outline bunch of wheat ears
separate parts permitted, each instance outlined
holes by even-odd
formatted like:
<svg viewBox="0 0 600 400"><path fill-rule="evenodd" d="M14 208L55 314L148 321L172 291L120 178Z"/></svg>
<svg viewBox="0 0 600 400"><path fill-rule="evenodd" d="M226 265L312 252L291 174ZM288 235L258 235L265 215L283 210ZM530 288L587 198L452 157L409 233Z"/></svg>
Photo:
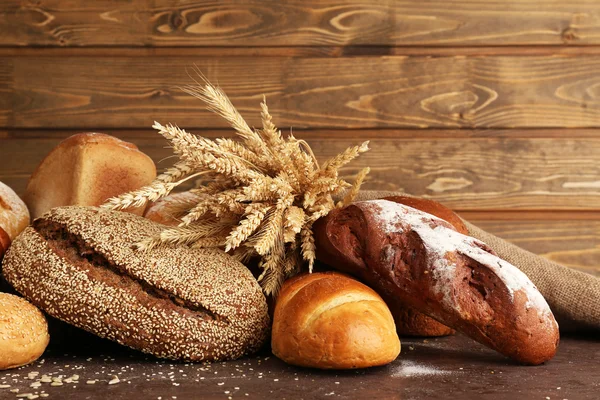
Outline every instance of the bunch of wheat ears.
<svg viewBox="0 0 600 400"><path fill-rule="evenodd" d="M320 165L306 142L296 138L291 134L285 139L273 123L263 96L261 106L262 129L251 129L222 90L205 80L182 88L186 92L206 102L208 108L227 120L242 141L223 138L212 140L191 134L176 126L154 123L153 127L169 141L179 160L149 185L109 200L103 207L117 209L143 206L166 196L182 182L202 176L207 183L189 191L189 195L174 206L181 217L179 226L165 228L159 237L149 238L138 244L139 249L144 250L163 245L186 245L192 247L220 247L243 262L259 256L261 271L258 280L266 294L276 294L283 281L298 272L306 261L311 272L315 258L315 244L312 229L313 223L336 207L343 207L352 201L369 171L368 167L360 171L353 185L339 177L339 169L368 149L368 142L348 149ZM335 204L333 195L343 195L343 199Z"/></svg>

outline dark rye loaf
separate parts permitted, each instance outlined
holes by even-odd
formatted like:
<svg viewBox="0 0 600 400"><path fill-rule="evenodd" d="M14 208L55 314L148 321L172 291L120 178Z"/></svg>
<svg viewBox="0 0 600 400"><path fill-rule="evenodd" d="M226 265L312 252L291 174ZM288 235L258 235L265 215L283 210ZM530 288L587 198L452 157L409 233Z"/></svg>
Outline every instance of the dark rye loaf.
<svg viewBox="0 0 600 400"><path fill-rule="evenodd" d="M522 363L535 365L548 361L556 352L559 340L558 326L547 303L532 282L516 267L498 257L485 243L460 233L449 223L435 216L405 205L385 200L360 201L342 209L336 209L316 223L314 229L318 257L335 268L357 276L377 291L388 304L398 303L421 312Z"/></svg>
<svg viewBox="0 0 600 400"><path fill-rule="evenodd" d="M54 209L37 220L14 241L3 262L3 275L16 290L50 315L100 336L159 357L195 361L212 361L238 358L259 349L267 338L270 323L265 298L259 286L247 268L220 250L165 247L143 252L134 249L134 244L142 239L159 233L164 226L129 213L110 211L92 207L62 207Z"/></svg>

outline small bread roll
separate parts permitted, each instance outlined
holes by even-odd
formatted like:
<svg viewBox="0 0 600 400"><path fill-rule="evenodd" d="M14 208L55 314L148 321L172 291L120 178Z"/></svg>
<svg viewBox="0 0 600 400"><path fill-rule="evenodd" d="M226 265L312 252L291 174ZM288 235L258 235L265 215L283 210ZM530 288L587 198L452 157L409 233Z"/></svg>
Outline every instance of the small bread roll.
<svg viewBox="0 0 600 400"><path fill-rule="evenodd" d="M28 183L24 199L34 219L55 207L71 205L92 206L99 206L111 197L140 188L151 183L156 178L156 169L152 159L142 152L133 144L105 134L97 133L83 133L71 136L60 143L43 159L32 175ZM139 215L143 214L145 207L127 210Z"/></svg>
<svg viewBox="0 0 600 400"><path fill-rule="evenodd" d="M13 190L0 181L0 261L8 248L12 240L28 226L30 221L30 217L29 212L25 204Z"/></svg>
<svg viewBox="0 0 600 400"><path fill-rule="evenodd" d="M41 311L25 300L19 297L6 293L0 293L0 370L10 369L31 363L41 356L49 343L48 325L46 320Z"/></svg>
<svg viewBox="0 0 600 400"><path fill-rule="evenodd" d="M378 294L363 284L345 275L335 272L325 272L298 276L284 283L276 303L272 331L272 351L277 357L290 364L307 367L326 369L344 369L363 368L387 364L394 360L400 352L400 344L393 318L387 306Z"/></svg>

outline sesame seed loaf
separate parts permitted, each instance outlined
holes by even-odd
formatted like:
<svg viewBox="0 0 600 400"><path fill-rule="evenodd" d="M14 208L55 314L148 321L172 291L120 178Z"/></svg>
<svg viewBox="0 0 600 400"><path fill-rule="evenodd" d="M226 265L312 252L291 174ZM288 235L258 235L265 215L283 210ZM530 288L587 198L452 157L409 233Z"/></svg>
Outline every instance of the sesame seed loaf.
<svg viewBox="0 0 600 400"><path fill-rule="evenodd" d="M14 241L3 262L3 275L14 288L50 315L100 336L159 357L195 361L212 361L238 358L259 349L267 338L270 323L265 298L259 286L247 268L219 249L190 249L186 247L164 247L144 252L135 250L133 245L142 239L160 233L161 225L129 213L110 211L92 207L57 207L37 220Z"/></svg>

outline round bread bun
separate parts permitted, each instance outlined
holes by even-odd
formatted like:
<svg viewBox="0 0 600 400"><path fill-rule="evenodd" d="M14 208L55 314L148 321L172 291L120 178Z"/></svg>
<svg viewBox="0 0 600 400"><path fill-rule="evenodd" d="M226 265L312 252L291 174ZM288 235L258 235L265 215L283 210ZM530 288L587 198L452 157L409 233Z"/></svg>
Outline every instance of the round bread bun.
<svg viewBox="0 0 600 400"><path fill-rule="evenodd" d="M272 331L272 351L277 357L290 364L321 369L346 369L363 368L384 365L393 361L400 352L400 341L397 335L393 318L387 306L377 293L358 281L346 275L335 272L325 272L301 275L285 282L276 303Z"/></svg>
<svg viewBox="0 0 600 400"><path fill-rule="evenodd" d="M41 311L24 299L7 293L0 293L0 370L10 369L31 363L40 357L45 350L49 342L48 326L46 320Z"/></svg>

